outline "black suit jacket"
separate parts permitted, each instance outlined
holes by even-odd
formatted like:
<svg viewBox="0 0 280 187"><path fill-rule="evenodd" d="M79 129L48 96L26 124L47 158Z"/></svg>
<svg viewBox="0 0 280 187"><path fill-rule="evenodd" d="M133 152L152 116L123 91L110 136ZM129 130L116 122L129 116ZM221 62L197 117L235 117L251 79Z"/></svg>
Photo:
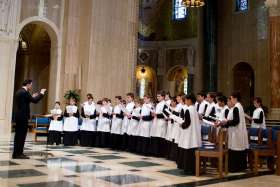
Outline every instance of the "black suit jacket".
<svg viewBox="0 0 280 187"><path fill-rule="evenodd" d="M26 90L23 88L21 88L16 92L15 97L17 110L16 111L16 121L28 121L28 120L30 117L30 103L37 103L43 98L43 94L39 94L38 96L34 97Z"/></svg>

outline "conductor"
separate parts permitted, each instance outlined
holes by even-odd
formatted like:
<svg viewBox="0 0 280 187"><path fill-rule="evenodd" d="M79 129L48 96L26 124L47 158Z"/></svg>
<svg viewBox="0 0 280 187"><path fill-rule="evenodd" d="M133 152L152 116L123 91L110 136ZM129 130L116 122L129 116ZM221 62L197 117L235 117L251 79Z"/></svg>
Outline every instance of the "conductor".
<svg viewBox="0 0 280 187"><path fill-rule="evenodd" d="M28 129L28 121L30 117L30 103L37 103L44 97L46 90L47 89L41 89L41 91L32 95L31 96L30 92L32 89L32 80L25 80L22 85L22 88L21 88L15 93L16 107L17 108L15 118L16 124L15 128L14 145L14 149L12 157L14 159L29 159L29 157L23 154L23 151Z"/></svg>

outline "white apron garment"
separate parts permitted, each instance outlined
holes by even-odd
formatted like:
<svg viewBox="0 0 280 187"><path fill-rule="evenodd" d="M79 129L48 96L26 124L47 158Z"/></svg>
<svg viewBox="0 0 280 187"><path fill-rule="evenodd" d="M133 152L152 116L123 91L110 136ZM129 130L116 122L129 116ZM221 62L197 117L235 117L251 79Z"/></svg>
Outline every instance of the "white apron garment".
<svg viewBox="0 0 280 187"><path fill-rule="evenodd" d="M96 131L97 127L96 126L96 119L83 118L82 120L82 124L80 128L80 130L85 131ZM87 102L85 102L83 107L84 113L85 115L89 116L94 115L96 108L94 104L90 104Z"/></svg>
<svg viewBox="0 0 280 187"><path fill-rule="evenodd" d="M150 137L150 133L152 122L152 121L153 120L149 121L140 120L139 125L138 131L138 135L142 137ZM142 105L141 112L141 116L150 116L152 111L152 104L149 103L149 104L146 103Z"/></svg>
<svg viewBox="0 0 280 187"><path fill-rule="evenodd" d="M248 141L248 137L245 119L245 117L242 105L240 103L236 103L234 107L230 109L227 120L232 120L233 118L233 111L235 107L237 107L239 111L239 117L240 121L238 125L237 126L229 127L228 130L228 148L232 150L238 151L242 151L248 149L249 147Z"/></svg>
<svg viewBox="0 0 280 187"><path fill-rule="evenodd" d="M226 111L229 110L228 106L226 105L223 107L221 107L217 108L216 112L216 116L219 121L222 121L226 119L226 115L225 117L226 113Z"/></svg>
<svg viewBox="0 0 280 187"><path fill-rule="evenodd" d="M216 105L213 101L212 103L209 103L207 108L205 112L205 115L203 116L208 117L214 108L216 111Z"/></svg>
<svg viewBox="0 0 280 187"><path fill-rule="evenodd" d="M80 130L85 131L92 131L92 132L97 130L96 119L83 118L82 120L82 124L80 128Z"/></svg>
<svg viewBox="0 0 280 187"><path fill-rule="evenodd" d="M263 115L263 119L262 123L258 124L256 123L252 120L251 127L255 128L259 128L266 129L266 126L264 113L263 109L259 107L260 108L257 108L254 110L252 119L260 119L259 118L262 111Z"/></svg>
<svg viewBox="0 0 280 187"><path fill-rule="evenodd" d="M125 108L126 109L123 109L124 114L131 115L135 105L134 102L131 102L127 104ZM127 132L130 119L129 120L127 116L125 116L122 123L122 133L120 134L126 134Z"/></svg>
<svg viewBox="0 0 280 187"><path fill-rule="evenodd" d="M180 130L181 128L179 123L175 120L174 121L171 137L171 140L174 140L175 143L178 143L179 142L180 134ZM183 110L183 106L180 102L179 104L177 104L175 111L179 113L180 115L182 110Z"/></svg>
<svg viewBox="0 0 280 187"><path fill-rule="evenodd" d="M213 109L215 109L216 112L216 104L213 102L211 103L206 104L208 105L208 106L205 112L205 116L204 114L205 117L210 117L210 114ZM202 120L202 125L209 126L214 125L214 123L210 121L206 120Z"/></svg>
<svg viewBox="0 0 280 187"><path fill-rule="evenodd" d="M158 119L156 116L153 121L153 123L151 129L151 135L152 137L156 137L165 138L166 136L167 125L167 121L164 119ZM157 116L158 113L159 114L163 114L163 109L165 105L165 101L163 101L159 102L156 106L155 112Z"/></svg>
<svg viewBox="0 0 280 187"><path fill-rule="evenodd" d="M170 99L166 100L165 99L165 104L169 107L170 107L171 101Z"/></svg>
<svg viewBox="0 0 280 187"><path fill-rule="evenodd" d="M203 100L199 105L198 113L201 115L204 115L206 111L206 110L208 107L209 103L205 100Z"/></svg>
<svg viewBox="0 0 280 187"><path fill-rule="evenodd" d="M49 128L49 131L57 131L62 132L63 130L63 121L61 120L62 121L55 120L51 120ZM62 115L62 110L60 109L53 109L52 111L51 109L51 114L54 115Z"/></svg>
<svg viewBox="0 0 280 187"><path fill-rule="evenodd" d="M165 139L169 141L172 141L171 134L172 134L173 126L174 123L172 123L172 120L168 120L167 123L167 127Z"/></svg>
<svg viewBox="0 0 280 187"><path fill-rule="evenodd" d="M114 134L121 134L122 128L122 121L124 121L120 118L118 118L117 119L116 114L121 114L122 110L121 111L121 107L120 105L116 105L113 110L114 115L113 116L111 129L111 133Z"/></svg>
<svg viewBox="0 0 280 187"><path fill-rule="evenodd" d="M137 136L138 135L139 121L134 119L131 119L129 122L127 133L129 135ZM142 107L138 107L134 109L133 108L132 116L134 116L140 118L141 108Z"/></svg>
<svg viewBox="0 0 280 187"><path fill-rule="evenodd" d="M167 122L167 126L166 135L165 139L169 141L172 141L172 137L171 137L173 129L174 123L172 119L169 119ZM168 112L170 116L174 110L175 111L176 106L175 108L170 107L165 109L167 112L168 110Z"/></svg>
<svg viewBox="0 0 280 187"><path fill-rule="evenodd" d="M79 130L78 118L77 118L73 116L69 117L65 117L64 120L63 130L67 132L75 132Z"/></svg>
<svg viewBox="0 0 280 187"><path fill-rule="evenodd" d="M201 137L201 133L200 129L201 129L200 125L199 116L194 105L189 106L187 109L185 109L189 111L191 122L188 128L184 129L181 128L180 140L179 141L178 146L184 149L198 148L201 147L202 143Z"/></svg>
<svg viewBox="0 0 280 187"><path fill-rule="evenodd" d="M63 130L63 121L61 120L62 121L55 120L51 120L49 128L49 131L57 131L62 132Z"/></svg>
<svg viewBox="0 0 280 187"><path fill-rule="evenodd" d="M110 132L110 124L111 120L107 118L103 117L102 113L107 114L105 113L109 113L109 108L104 106L101 106L100 110L101 112L98 119L97 131L104 132Z"/></svg>

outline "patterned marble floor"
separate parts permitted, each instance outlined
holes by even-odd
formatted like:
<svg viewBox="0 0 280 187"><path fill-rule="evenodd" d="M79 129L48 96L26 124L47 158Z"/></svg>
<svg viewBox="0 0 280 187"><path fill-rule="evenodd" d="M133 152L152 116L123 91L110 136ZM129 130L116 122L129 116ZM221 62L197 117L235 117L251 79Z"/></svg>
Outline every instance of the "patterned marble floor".
<svg viewBox="0 0 280 187"><path fill-rule="evenodd" d="M25 153L31 156L31 160L11 160L11 153L13 142L0 141L0 187L10 187L77 187L84 186L88 187L99 186L99 187L108 186L112 187L117 186L174 186L228 186L232 187L239 186L248 186L249 183L251 187L260 186L278 186L280 183L280 177L275 176L264 170L258 177L248 173L229 174L229 176L221 180L217 179L214 171L201 177L187 176L182 173L182 171L176 169L176 165L172 162L161 158L146 157L125 152L118 152L107 149L80 147L46 146L44 142L36 143L31 141L31 134L25 148Z"/></svg>

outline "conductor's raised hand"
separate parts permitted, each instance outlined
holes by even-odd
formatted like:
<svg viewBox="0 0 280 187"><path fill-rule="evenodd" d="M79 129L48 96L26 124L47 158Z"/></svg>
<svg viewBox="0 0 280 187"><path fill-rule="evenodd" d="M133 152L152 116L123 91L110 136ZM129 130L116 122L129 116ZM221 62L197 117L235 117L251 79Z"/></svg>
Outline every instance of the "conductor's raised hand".
<svg viewBox="0 0 280 187"><path fill-rule="evenodd" d="M40 89L42 90L40 92L43 96L47 90L48 89L42 88L44 89Z"/></svg>

